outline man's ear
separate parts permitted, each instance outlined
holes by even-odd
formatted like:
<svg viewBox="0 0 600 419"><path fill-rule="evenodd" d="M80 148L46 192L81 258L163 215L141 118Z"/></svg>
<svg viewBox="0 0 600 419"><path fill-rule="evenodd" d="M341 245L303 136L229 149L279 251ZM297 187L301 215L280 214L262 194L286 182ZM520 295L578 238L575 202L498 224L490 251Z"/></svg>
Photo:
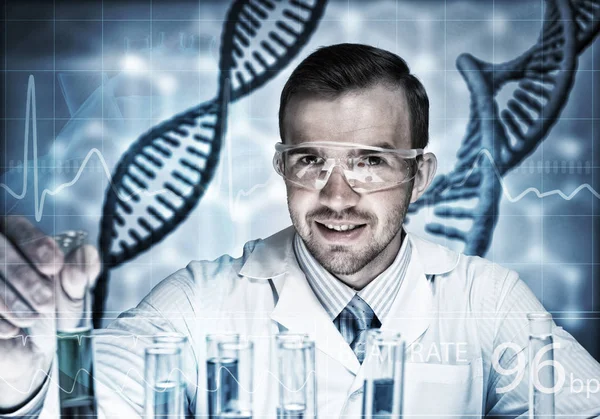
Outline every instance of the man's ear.
<svg viewBox="0 0 600 419"><path fill-rule="evenodd" d="M433 179L435 175L437 167L437 157L432 153L425 153L422 158L417 160L417 170L411 196L410 203L417 201L423 194Z"/></svg>

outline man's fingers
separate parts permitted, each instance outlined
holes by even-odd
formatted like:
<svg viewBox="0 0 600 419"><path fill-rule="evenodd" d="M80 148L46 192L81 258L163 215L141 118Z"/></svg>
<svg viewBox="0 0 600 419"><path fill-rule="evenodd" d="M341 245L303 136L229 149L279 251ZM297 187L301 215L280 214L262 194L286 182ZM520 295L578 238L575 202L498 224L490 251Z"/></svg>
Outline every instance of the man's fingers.
<svg viewBox="0 0 600 419"><path fill-rule="evenodd" d="M3 258L0 268L0 275L7 285L2 288L6 289L21 297L15 304L25 303L39 313L53 311L54 303L52 281L43 277L28 263L24 261L13 245L4 238L6 237L0 236L0 254ZM9 309L13 309L8 301Z"/></svg>
<svg viewBox="0 0 600 419"><path fill-rule="evenodd" d="M85 245L77 248L66 256L64 268L60 273L60 285L56 283L56 306L57 326L58 330L69 330L80 326L82 321L85 322L91 312L84 312L86 306L89 311L91 301L85 301L86 293L86 288L94 285L100 270L99 254L94 247L89 245ZM88 291L87 298L91 298L91 294Z"/></svg>
<svg viewBox="0 0 600 419"><path fill-rule="evenodd" d="M32 325L34 320L36 320L39 316L8 283L4 281L0 274L0 319L4 322L9 322L18 327L28 327Z"/></svg>
<svg viewBox="0 0 600 419"><path fill-rule="evenodd" d="M62 289L67 296L73 300L82 299L86 286L93 287L100 271L100 262L99 255L95 247L88 245L84 245L72 251L65 259L64 267L60 275Z"/></svg>
<svg viewBox="0 0 600 419"><path fill-rule="evenodd" d="M55 275L62 269L63 259L63 254L53 239L47 236L35 227L25 218L18 216L5 216L0 219L0 232L30 261L34 264L37 270L45 275Z"/></svg>
<svg viewBox="0 0 600 419"><path fill-rule="evenodd" d="M8 339L13 338L19 334L20 328L12 324L0 316L0 340L3 339Z"/></svg>
<svg viewBox="0 0 600 419"><path fill-rule="evenodd" d="M100 273L101 267L99 254L96 248L91 245L83 245L74 251L74 261L73 261L78 268L86 273L88 280L89 286L93 287Z"/></svg>

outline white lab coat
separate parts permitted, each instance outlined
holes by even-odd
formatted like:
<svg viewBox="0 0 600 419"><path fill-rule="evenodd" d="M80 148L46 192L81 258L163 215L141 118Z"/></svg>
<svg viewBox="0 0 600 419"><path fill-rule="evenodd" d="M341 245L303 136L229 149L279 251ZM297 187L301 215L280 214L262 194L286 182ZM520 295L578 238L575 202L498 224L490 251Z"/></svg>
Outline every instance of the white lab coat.
<svg viewBox="0 0 600 419"><path fill-rule="evenodd" d="M178 331L188 334L191 343L185 355L188 408L197 415L206 415L205 373L205 337L208 333L235 331L252 338L255 346L254 387L254 418L275 417L277 390L272 339L282 325L291 332L307 333L315 339L318 404L318 416L322 418L357 417L361 416L364 370L316 298L297 263L292 248L294 230L290 227L264 240L247 243L242 258L222 257L214 261L193 262L163 281L136 308L126 312L107 329L98 332L96 340L96 377L99 381L97 390L101 412L107 417L132 417L143 412L143 350L151 335L160 331ZM527 329L526 312L544 309L515 273L479 257L467 257L408 233L413 249L405 278L387 318L382 319L382 329L400 331L408 347L404 391L404 417L481 417L488 413L517 417L527 411L527 373L512 392L497 394L496 389L510 383L516 377L499 375L491 366L492 352L505 338L521 348L527 347ZM600 366L569 334L555 327L555 339L568 349L555 355L577 377L600 377ZM583 414L586 418L600 413L600 399L597 393L589 399L583 394L560 393L557 397L558 411ZM496 355L504 369L515 365L517 354L507 349ZM276 306L268 279L272 279L280 296ZM51 402L43 410L52 411Z"/></svg>

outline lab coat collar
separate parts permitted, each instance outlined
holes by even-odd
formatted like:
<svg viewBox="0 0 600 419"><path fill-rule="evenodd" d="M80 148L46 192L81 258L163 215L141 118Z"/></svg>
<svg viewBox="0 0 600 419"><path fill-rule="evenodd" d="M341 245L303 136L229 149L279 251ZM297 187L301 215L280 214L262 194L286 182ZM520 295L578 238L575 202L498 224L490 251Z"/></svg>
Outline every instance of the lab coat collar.
<svg viewBox="0 0 600 419"><path fill-rule="evenodd" d="M292 242L295 231L291 226L258 243L240 270L240 275L259 280L273 278L279 295L279 301L271 314L271 318L295 333L306 333L313 337L318 348L341 363L350 371L357 376L354 385L358 385L362 380L362 369L354 353L337 329L316 297L297 262L293 250ZM432 299L431 284L425 275L437 275L451 271L458 263L459 255L443 247L419 238L411 234L406 234L413 248L413 253L409 263L404 283L401 287L388 315L383 321L382 329L397 330L402 333L407 346L415 342L429 327Z"/></svg>
<svg viewBox="0 0 600 419"><path fill-rule="evenodd" d="M420 261L423 273L428 276L433 275L441 275L449 272L455 269L459 262L460 258L460 254L447 248L424 239L411 233L407 233L407 237L410 241L412 245L412 249L417 251L412 255Z"/></svg>
<svg viewBox="0 0 600 419"><path fill-rule="evenodd" d="M254 279L262 279L266 280L279 277L288 271L288 260L291 251L293 257L292 243L295 232L294 226L291 226L263 240L259 241L254 249L243 265L239 272L240 275L246 277Z"/></svg>
<svg viewBox="0 0 600 419"><path fill-rule="evenodd" d="M276 278L287 273L291 263L296 265L292 242L295 232L295 227L291 226L259 242L240 270L240 275L254 279L263 279ZM449 249L421 238L408 232L406 238L411 241L413 250L416 249L412 257L414 258L418 255L424 275L440 275L451 271L457 266L459 259L459 254Z"/></svg>

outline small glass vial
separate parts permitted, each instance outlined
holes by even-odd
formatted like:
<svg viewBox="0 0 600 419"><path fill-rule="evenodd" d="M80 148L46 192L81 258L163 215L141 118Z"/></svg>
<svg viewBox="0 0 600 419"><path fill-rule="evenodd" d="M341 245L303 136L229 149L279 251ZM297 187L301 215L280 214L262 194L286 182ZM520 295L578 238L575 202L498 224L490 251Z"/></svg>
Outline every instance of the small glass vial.
<svg viewBox="0 0 600 419"><path fill-rule="evenodd" d="M222 342L240 342L240 335L236 333L221 333L219 334L210 334L206 336L206 367L207 385L206 389L207 393L207 410L209 419L213 419L217 418L218 412L218 390L219 386L218 381L219 377L217 373L219 366L219 353L218 344ZM236 369L237 365L233 360L224 360L220 363L235 375L237 375Z"/></svg>
<svg viewBox="0 0 600 419"><path fill-rule="evenodd" d="M92 313L91 306L92 296L89 284L84 290L81 313L74 317L72 312L65 313L56 311L57 352L59 376L61 418L67 418L84 417L93 418L97 417L97 411L94 388L93 369ZM54 240L65 255L84 244L87 237L87 231L71 230L55 236Z"/></svg>
<svg viewBox="0 0 600 419"><path fill-rule="evenodd" d="M238 342L219 342L218 347L217 382L218 387L217 394L217 399L218 417L221 419L252 419L253 372L253 364L254 360L253 349L253 343L249 341L240 341Z"/></svg>
<svg viewBox="0 0 600 419"><path fill-rule="evenodd" d="M365 370L363 409L363 418L367 419L376 418L392 418L397 419L402 417L403 389L404 363L404 341L399 333L390 331L383 331L379 329L372 329L367 332L366 345L366 356L363 362Z"/></svg>
<svg viewBox="0 0 600 419"><path fill-rule="evenodd" d="M187 338L184 334L175 332L163 332L153 335L153 343L156 344L173 345L181 347L183 351L183 349L187 343Z"/></svg>
<svg viewBox="0 0 600 419"><path fill-rule="evenodd" d="M155 344L145 349L145 419L165 418L174 419L183 419L185 406L184 392L185 388L182 373L182 359L181 348L172 344Z"/></svg>

